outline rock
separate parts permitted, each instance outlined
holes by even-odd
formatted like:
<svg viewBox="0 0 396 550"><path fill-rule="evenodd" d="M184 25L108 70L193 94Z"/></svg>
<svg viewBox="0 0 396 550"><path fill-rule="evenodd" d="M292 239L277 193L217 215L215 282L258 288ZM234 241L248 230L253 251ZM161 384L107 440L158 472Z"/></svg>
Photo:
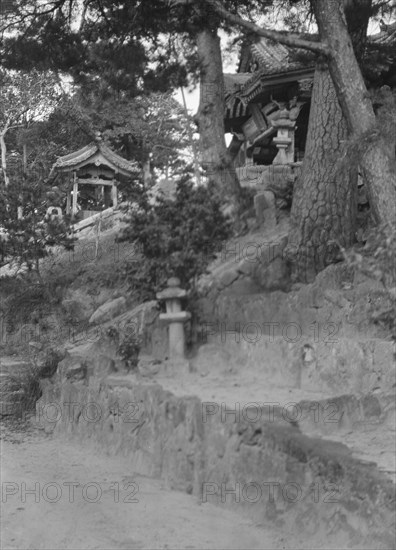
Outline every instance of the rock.
<svg viewBox="0 0 396 550"><path fill-rule="evenodd" d="M124 370L120 368L121 361L116 362L113 358L108 355L104 354L100 354L93 362L88 365L88 376L94 376L99 379L102 379L118 371L119 370Z"/></svg>
<svg viewBox="0 0 396 550"><path fill-rule="evenodd" d="M320 272L317 276L315 280L315 284L319 287L323 289L330 289L339 290L343 288L343 284L347 282L352 282L353 278L353 270L344 263L338 263L330 265L324 270Z"/></svg>
<svg viewBox="0 0 396 550"><path fill-rule="evenodd" d="M221 277L219 282L219 286L222 288L230 286L239 276L238 270L233 267L231 269L224 272Z"/></svg>
<svg viewBox="0 0 396 550"><path fill-rule="evenodd" d="M223 374L232 373L237 365L239 366L243 363L242 358L238 362L238 354L234 348L232 353L230 352L221 345L213 343L209 343L201 345L196 356L192 362L192 370L203 376L207 375L214 372Z"/></svg>
<svg viewBox="0 0 396 550"><path fill-rule="evenodd" d="M343 295L338 292L334 290L328 289L330 290L324 290L324 295L325 299L336 306L340 308L345 308L343 307L349 308L350 304L350 303Z"/></svg>
<svg viewBox="0 0 396 550"><path fill-rule="evenodd" d="M161 361L151 356L143 355L139 357L138 368L139 373L144 377L150 377L158 374L161 368Z"/></svg>
<svg viewBox="0 0 396 550"><path fill-rule="evenodd" d="M248 259L244 259L238 264L237 269L238 272L244 275L250 275L252 272L255 262Z"/></svg>
<svg viewBox="0 0 396 550"><path fill-rule="evenodd" d="M89 320L89 324L96 324L103 323L121 315L125 311L126 307L126 301L124 297L121 297L107 302L98 308L91 316Z"/></svg>
<svg viewBox="0 0 396 550"><path fill-rule="evenodd" d="M228 295L239 296L250 295L259 293L261 289L256 282L249 277L245 277L237 280L228 287L223 291L224 296L230 296Z"/></svg>
<svg viewBox="0 0 396 550"><path fill-rule="evenodd" d="M49 348L46 348L38 357L36 362L38 371L40 378L48 378L54 375L57 369L58 365L61 360L65 358L66 354L65 350Z"/></svg>
<svg viewBox="0 0 396 550"><path fill-rule="evenodd" d="M369 394L370 395L365 395L362 399L362 404L364 416L365 418L369 418L373 417L380 418L382 411L380 403L377 397Z"/></svg>
<svg viewBox="0 0 396 550"><path fill-rule="evenodd" d="M75 322L78 321L83 321L89 319L95 309L95 307L92 302L92 297L86 294L80 290L68 290L66 294L65 298L62 302L62 309L69 319Z"/></svg>
<svg viewBox="0 0 396 550"><path fill-rule="evenodd" d="M256 218L259 224L264 224L264 229L271 229L275 227L277 223L276 209L275 202L275 196L273 192L269 191L263 191L255 196L254 201L256 216Z"/></svg>
<svg viewBox="0 0 396 550"><path fill-rule="evenodd" d="M291 181L292 174L292 170L289 165L271 165L266 167L266 169L262 172L261 181L262 188L271 190L277 195L282 196L286 194L289 190Z"/></svg>
<svg viewBox="0 0 396 550"><path fill-rule="evenodd" d="M87 374L87 366L84 357L75 357L68 354L58 365L57 371L62 381L63 380L68 380L71 382L82 380L86 378Z"/></svg>
<svg viewBox="0 0 396 550"><path fill-rule="evenodd" d="M44 345L40 342L36 341L30 341L29 344L29 349L34 353L36 353L42 350L43 346Z"/></svg>
<svg viewBox="0 0 396 550"><path fill-rule="evenodd" d="M83 363L79 363L74 365L73 365L69 368L65 374L67 379L72 382L82 380L86 378L87 370L87 366Z"/></svg>
<svg viewBox="0 0 396 550"><path fill-rule="evenodd" d="M136 333L141 333L145 325L152 325L156 321L159 316L159 308L157 300L152 300L141 304L126 312L118 319L120 326L125 326L125 330L130 326L136 325Z"/></svg>
<svg viewBox="0 0 396 550"><path fill-rule="evenodd" d="M286 291L290 288L291 282L291 275L290 268L286 261L279 257L276 257L273 261L266 265L258 264L254 272L253 279L260 287L262 289L266 291L272 291L279 290Z"/></svg>

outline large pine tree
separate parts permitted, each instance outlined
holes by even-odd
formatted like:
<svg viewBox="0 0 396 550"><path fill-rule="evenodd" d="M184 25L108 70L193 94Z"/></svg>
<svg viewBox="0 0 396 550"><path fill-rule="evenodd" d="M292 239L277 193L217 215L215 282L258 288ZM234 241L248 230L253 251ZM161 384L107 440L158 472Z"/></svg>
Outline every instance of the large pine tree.
<svg viewBox="0 0 396 550"><path fill-rule="evenodd" d="M295 279L305 282L311 281L318 272L335 259L340 245L347 246L353 243L355 230L357 164L361 167L364 174L374 218L379 222L396 223L396 171L394 150L387 146L385 137L378 126L370 98L358 61L364 48L369 17L378 9L378 3L373 0L310 0L310 5L318 24L319 37L310 37L288 32L279 32L260 27L227 11L223 3L216 0L205 0L221 17L253 35L265 37L295 48L302 48L316 52L321 58L316 71L308 134L306 156L301 177L296 186L292 209L292 226L289 238L288 252L293 261Z"/></svg>

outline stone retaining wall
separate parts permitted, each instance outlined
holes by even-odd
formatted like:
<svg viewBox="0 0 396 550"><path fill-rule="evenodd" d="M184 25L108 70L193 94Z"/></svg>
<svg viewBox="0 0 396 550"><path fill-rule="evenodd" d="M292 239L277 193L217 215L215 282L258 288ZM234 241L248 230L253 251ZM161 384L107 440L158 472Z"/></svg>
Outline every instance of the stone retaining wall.
<svg viewBox="0 0 396 550"><path fill-rule="evenodd" d="M264 525L269 522L292 532L304 534L312 545L326 543L326 548L394 548L394 485L379 472L374 465L353 459L345 446L339 443L306 437L295 424L286 423L276 412L271 422L264 416L257 422L248 422L246 418L236 422L232 415L222 419L220 414L211 414L198 397L178 397L154 383L141 383L133 376L114 375L107 378L86 374L74 378L58 372L53 378L42 381L43 395L37 405L37 416L49 431L62 436L69 435L79 438L84 444L91 443L104 452L125 455L130 458L131 472L162 478L168 487L194 494L202 502L208 501L232 508Z"/></svg>

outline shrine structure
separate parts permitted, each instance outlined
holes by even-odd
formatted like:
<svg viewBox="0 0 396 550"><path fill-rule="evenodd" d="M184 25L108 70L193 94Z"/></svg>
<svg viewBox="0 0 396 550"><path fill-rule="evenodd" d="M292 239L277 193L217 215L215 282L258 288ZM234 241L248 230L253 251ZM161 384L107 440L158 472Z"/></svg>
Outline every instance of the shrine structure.
<svg viewBox="0 0 396 550"><path fill-rule="evenodd" d="M109 207L117 207L118 201L118 186L121 181L126 181L135 179L141 173L134 163L128 161L113 151L102 142L98 135L94 142L72 153L58 158L51 170L51 174L55 173L67 175L68 184L66 206L66 214L71 214L73 218L85 219Z"/></svg>

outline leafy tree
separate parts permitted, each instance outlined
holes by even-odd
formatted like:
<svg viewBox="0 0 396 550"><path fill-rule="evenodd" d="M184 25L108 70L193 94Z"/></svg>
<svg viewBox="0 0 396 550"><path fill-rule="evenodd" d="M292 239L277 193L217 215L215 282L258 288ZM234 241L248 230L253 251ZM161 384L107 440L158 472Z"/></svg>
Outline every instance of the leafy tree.
<svg viewBox="0 0 396 550"><path fill-rule="evenodd" d="M138 162L142 168L143 178L145 185L151 186L154 171L160 171L166 175L173 172L178 163L187 164L180 159L187 158L193 159L193 153L191 145L189 129L193 123L191 117L187 116L182 106L173 98L172 93L155 92L150 94L129 98L100 100L102 99L92 96L85 101L85 112L94 127L101 131L103 138L110 143L111 147L127 158Z"/></svg>
<svg viewBox="0 0 396 550"><path fill-rule="evenodd" d="M3 231L6 238L0 242L3 257L10 258L19 267L24 267L34 274L39 283L44 285L40 269L40 260L48 256L50 252L50 247L61 246L72 250L74 240L69 231L68 220L52 219L46 216L48 207L54 203L54 191L48 187L43 179L38 177L37 172L28 170L24 175L11 186L2 188L0 192L0 209ZM22 218L17 215L17 207L20 203L21 195L24 203Z"/></svg>
<svg viewBox="0 0 396 550"><path fill-rule="evenodd" d="M30 73L11 71L0 69L0 78L1 93L0 100L0 140L2 175L5 186L10 183L7 171L7 154L6 137L13 128L27 127L44 116L52 110L61 96L62 91L54 74L48 72L42 73L35 70Z"/></svg>
<svg viewBox="0 0 396 550"><path fill-rule="evenodd" d="M240 199L241 190L224 138L224 105L220 43L218 36L219 18L212 12L213 18L208 18L204 3L201 9L194 4L176 5L174 1L170 10L168 0L128 1L94 0L86 4L81 16L81 24L73 27L73 7L79 6L76 2L63 0L38 6L33 0L22 0L9 24L20 31L19 35L8 38L5 43L5 62L14 65L17 58L23 66L35 66L39 64L69 72L77 83L86 91L98 89L103 96L117 92L116 100L140 95L152 91L164 91L187 84L187 72L195 78L199 73L201 84L201 104L196 118L201 138L201 154L203 167L210 170L209 178L224 198L236 203ZM250 9L254 6L260 6L260 2L227 0L227 5L234 10L237 4ZM31 55L23 56L29 43ZM63 47L54 46L54 41ZM181 54L180 41L184 50Z"/></svg>

